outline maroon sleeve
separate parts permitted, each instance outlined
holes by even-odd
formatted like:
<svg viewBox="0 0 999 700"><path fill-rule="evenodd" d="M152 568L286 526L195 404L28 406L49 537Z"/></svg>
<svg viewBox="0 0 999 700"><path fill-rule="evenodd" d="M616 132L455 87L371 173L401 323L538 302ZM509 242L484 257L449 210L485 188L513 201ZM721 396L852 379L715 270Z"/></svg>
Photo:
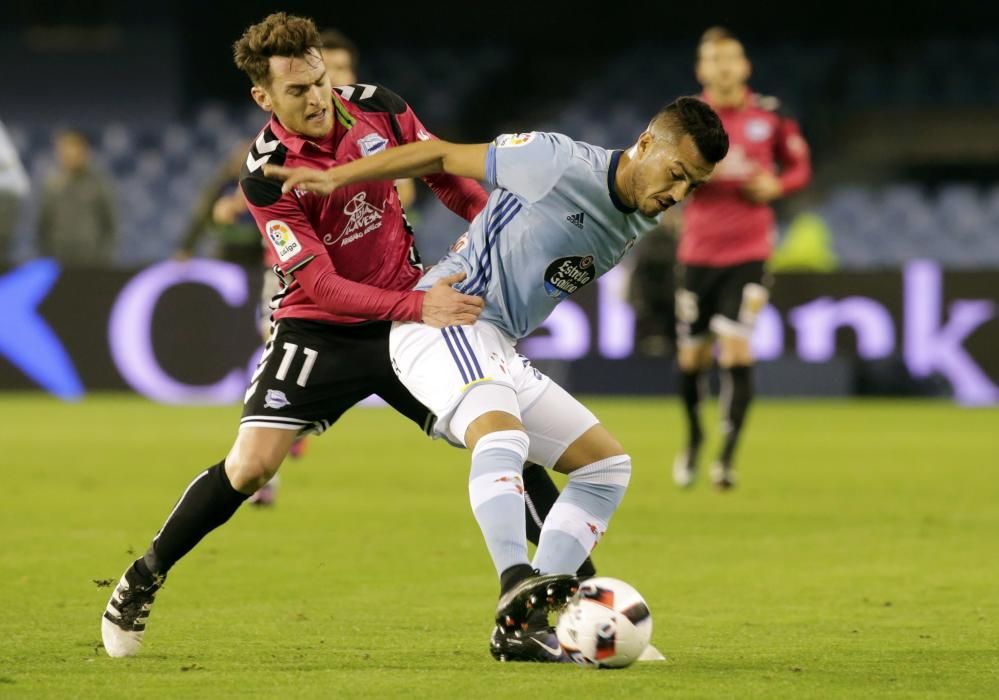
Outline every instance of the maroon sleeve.
<svg viewBox="0 0 999 700"><path fill-rule="evenodd" d="M443 173L426 176L422 178L438 199L453 212L470 222L485 207L488 196L484 189L474 180ZM400 129L403 143L431 140L437 138L428 132L410 107L406 105L405 111L395 116Z"/></svg>
<svg viewBox="0 0 999 700"><path fill-rule="evenodd" d="M775 144L777 160L781 167L779 178L784 194L789 194L802 188L808 183L811 177L811 164L809 147L801 134L797 123L794 119L783 118L779 124L776 144Z"/></svg>
<svg viewBox="0 0 999 700"><path fill-rule="evenodd" d="M379 320L418 321L422 319L423 292L386 290L350 280L338 274L327 252L293 193L280 194L280 183L257 176L252 176L240 182L247 199L247 205L266 241L273 249L282 273L292 275L315 304L331 314Z"/></svg>
<svg viewBox="0 0 999 700"><path fill-rule="evenodd" d="M424 292L414 291L391 291L352 281L337 274L328 255L324 254L294 272L295 279L314 302L324 310L339 315L352 316L376 320L411 321L418 322L422 320L422 307Z"/></svg>

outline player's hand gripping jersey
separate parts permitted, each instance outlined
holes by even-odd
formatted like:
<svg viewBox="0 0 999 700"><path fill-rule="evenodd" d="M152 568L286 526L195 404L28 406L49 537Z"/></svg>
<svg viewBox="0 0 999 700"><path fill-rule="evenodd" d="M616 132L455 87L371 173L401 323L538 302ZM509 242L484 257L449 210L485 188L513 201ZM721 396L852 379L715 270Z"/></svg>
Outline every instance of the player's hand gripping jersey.
<svg viewBox="0 0 999 700"><path fill-rule="evenodd" d="M405 143L434 138L400 97L383 87L361 84L337 87L333 92L334 127L325 139L314 141L289 132L273 117L257 137L243 166L240 181L250 210L267 244L271 247L287 286L275 301L274 319L297 318L332 323L355 323L370 320L421 320L422 293L412 290L423 271L411 232L392 181L371 182L344 187L328 196L296 191L282 194L281 183L264 177L263 165L308 166L325 169ZM441 201L458 215L470 220L482 209L487 194L474 181L438 173L423 178Z"/></svg>
<svg viewBox="0 0 999 700"><path fill-rule="evenodd" d="M612 186L621 153L577 142L561 134L534 132L502 135L491 144L487 158L487 180L494 188L483 211L471 224L468 232L457 241L449 254L420 281L417 289L428 290L436 280L461 271L468 275L458 289L467 294L484 296L485 308L479 319L494 324L513 339L522 338L538 327L560 301L614 267L640 236L656 226L657 221L621 204Z"/></svg>
<svg viewBox="0 0 999 700"><path fill-rule="evenodd" d="M800 132L796 121L780 112L777 99L748 93L744 104L737 108L713 107L721 119L730 141L729 153L715 168L712 179L699 188L684 208L682 234L678 250L678 260L687 265L723 267L754 261L764 261L770 257L775 232L775 217L770 205L751 202L742 192L743 185L761 169L778 175L783 196L799 189L808 183L811 172L808 147ZM710 103L705 94L700 98Z"/></svg>

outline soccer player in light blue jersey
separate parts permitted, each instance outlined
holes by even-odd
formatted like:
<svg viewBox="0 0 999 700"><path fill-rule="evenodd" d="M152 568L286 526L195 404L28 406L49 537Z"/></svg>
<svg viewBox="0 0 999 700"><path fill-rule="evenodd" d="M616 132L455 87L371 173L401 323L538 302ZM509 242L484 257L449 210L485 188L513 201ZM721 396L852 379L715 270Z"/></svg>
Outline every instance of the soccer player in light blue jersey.
<svg viewBox="0 0 999 700"><path fill-rule="evenodd" d="M396 323L389 338L392 363L406 388L437 415L436 434L472 450L469 492L473 510L500 578L501 592L490 649L497 659L557 660L562 654L549 635L547 609L560 605L577 587L576 571L606 530L630 480L631 460L619 443L589 410L515 352L515 343L536 329L559 302L614 267L639 237L656 226L658 215L705 181L728 150L728 138L716 113L696 98L680 98L658 112L634 145L624 151L607 150L552 133L505 134L487 144L462 145L433 140L406 145L324 171L266 166L267 175L284 179L284 189L304 196L325 196L340 186L369 180L420 176L440 172L479 179L494 187L486 206L444 259L418 283L417 289L428 288L441 278L464 275L458 290L485 298L485 309L474 325L439 329L416 323ZM528 460L568 475L568 484L545 519L535 558L530 561L526 542L522 466Z"/></svg>

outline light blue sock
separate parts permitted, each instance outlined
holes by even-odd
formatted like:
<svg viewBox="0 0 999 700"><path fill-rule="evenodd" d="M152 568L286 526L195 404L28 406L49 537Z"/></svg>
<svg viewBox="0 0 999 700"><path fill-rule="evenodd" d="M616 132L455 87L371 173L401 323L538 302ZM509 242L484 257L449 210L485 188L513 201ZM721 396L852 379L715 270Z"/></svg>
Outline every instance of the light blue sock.
<svg viewBox="0 0 999 700"><path fill-rule="evenodd" d="M516 430L493 432L480 439L473 452L469 481L469 496L473 511L484 537L498 575L513 565L529 563L526 534L524 491L522 477L523 465L528 453L529 439L525 432Z"/></svg>
<svg viewBox="0 0 999 700"><path fill-rule="evenodd" d="M574 574L602 537L627 488L631 472L631 460L626 454L595 462L570 474L568 483L544 521L536 554L532 565L542 573L559 573Z"/></svg>

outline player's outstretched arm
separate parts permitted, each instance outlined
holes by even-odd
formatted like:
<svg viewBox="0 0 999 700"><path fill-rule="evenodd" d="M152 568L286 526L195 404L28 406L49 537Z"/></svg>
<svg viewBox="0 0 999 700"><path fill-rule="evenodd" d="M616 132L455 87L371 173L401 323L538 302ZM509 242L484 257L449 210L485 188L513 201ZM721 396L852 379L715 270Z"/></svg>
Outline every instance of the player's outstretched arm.
<svg viewBox="0 0 999 700"><path fill-rule="evenodd" d="M294 189L298 189L326 195L340 187L360 182L408 177L421 177L437 173L442 173L482 180L486 178L486 161L489 144L456 144L444 141L431 140L408 144L386 150L381 153L326 170L307 168L289 168L271 165L264 166L265 176L283 180L282 191L286 193Z"/></svg>

